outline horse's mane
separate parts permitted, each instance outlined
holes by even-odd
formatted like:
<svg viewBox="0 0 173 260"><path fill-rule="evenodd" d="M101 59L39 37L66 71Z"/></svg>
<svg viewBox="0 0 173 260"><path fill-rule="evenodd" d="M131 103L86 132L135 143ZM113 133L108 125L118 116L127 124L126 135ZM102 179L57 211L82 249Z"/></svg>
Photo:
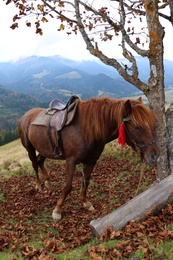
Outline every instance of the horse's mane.
<svg viewBox="0 0 173 260"><path fill-rule="evenodd" d="M126 100L117 99L113 99L106 97L100 98L92 98L85 101L80 101L78 107L80 122L82 133L86 140L105 140L108 136L110 127L114 128L118 128L123 118L123 105ZM130 100L132 107L132 113L129 115L132 120L134 125L145 127L152 129L155 122L155 118L151 110L140 101L138 100Z"/></svg>
<svg viewBox="0 0 173 260"><path fill-rule="evenodd" d="M132 100L132 112L130 116L130 117L132 120L134 125L139 126L143 128L148 128L152 130L153 130L154 126L156 122L156 119L152 111L146 106L142 103L135 103L137 104L133 105L133 101Z"/></svg>

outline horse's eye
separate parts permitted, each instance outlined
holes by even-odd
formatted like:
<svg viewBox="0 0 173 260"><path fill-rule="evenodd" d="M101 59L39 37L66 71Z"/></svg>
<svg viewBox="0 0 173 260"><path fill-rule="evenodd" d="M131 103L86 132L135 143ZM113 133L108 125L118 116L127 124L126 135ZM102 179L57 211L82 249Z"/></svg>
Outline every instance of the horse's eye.
<svg viewBox="0 0 173 260"><path fill-rule="evenodd" d="M136 131L140 131L141 127L140 129L140 126L134 126L134 127Z"/></svg>

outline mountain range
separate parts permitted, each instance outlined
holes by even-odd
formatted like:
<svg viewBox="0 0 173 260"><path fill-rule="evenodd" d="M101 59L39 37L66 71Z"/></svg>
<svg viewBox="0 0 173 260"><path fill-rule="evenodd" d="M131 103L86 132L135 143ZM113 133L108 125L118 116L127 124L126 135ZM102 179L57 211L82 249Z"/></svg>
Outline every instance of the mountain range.
<svg viewBox="0 0 173 260"><path fill-rule="evenodd" d="M45 57L35 56L21 59L15 62L0 62L0 102L1 120L2 121L2 116L9 115L4 119L7 120L10 114L18 118L30 108L39 106L46 107L52 99L57 98L62 99L65 103L71 95L77 95L82 99L86 99L95 96L101 96L105 95L117 98L130 97L138 96L142 94L138 89L124 80L113 67L105 65L99 61L77 61L71 60L58 56ZM165 90L169 91L173 89L173 62L169 61L165 61ZM144 58L140 57L136 59L139 69L139 77L147 83L147 80L149 76L149 66L148 61ZM5 129L10 127L4 127L1 122L0 126L1 129ZM124 64L124 59L119 61Z"/></svg>
<svg viewBox="0 0 173 260"><path fill-rule="evenodd" d="M83 99L89 98L92 96L98 96L107 95L119 98L130 96L140 95L141 92L135 87L124 80L113 67L105 65L98 61L77 61L71 60L57 56L46 57L32 56L27 58L21 59L15 62L0 62L0 84L11 90L31 96L40 100L40 101L47 102L54 98L60 98L65 101L70 96L74 94L78 95ZM139 69L139 77L146 82L149 76L149 65L147 59L140 57L136 59ZM165 88L169 89L173 87L173 62L169 61L165 61ZM119 62L123 63L124 59Z"/></svg>
<svg viewBox="0 0 173 260"><path fill-rule="evenodd" d="M58 56L48 57L41 57L34 56L14 62L0 63L0 84L11 90L21 93L33 96L41 101L45 102L54 98L59 98L64 100L74 94L78 95L82 99L90 98L92 96L108 95L114 97L119 97L128 96L135 92L139 92L135 87L124 81L112 67L107 66L95 61L85 61L81 62L65 59Z"/></svg>

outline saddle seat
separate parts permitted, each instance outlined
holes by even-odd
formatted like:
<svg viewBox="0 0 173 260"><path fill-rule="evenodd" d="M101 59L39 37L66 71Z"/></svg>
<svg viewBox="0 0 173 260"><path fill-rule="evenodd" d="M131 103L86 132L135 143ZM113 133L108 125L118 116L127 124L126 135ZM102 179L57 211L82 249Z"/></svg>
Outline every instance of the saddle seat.
<svg viewBox="0 0 173 260"><path fill-rule="evenodd" d="M66 104L62 101L58 99L55 99L50 102L49 107L46 112L46 114L51 115L52 115L50 119L50 126L55 128L57 130L55 131L60 131L64 126L70 124L70 123L73 119L75 114L79 99L77 96L72 96L68 101Z"/></svg>
<svg viewBox="0 0 173 260"><path fill-rule="evenodd" d="M60 111L58 110L64 110L66 107L68 103L68 101L66 105L63 101L62 101L59 99L55 99L51 101L49 105L49 108L52 109Z"/></svg>

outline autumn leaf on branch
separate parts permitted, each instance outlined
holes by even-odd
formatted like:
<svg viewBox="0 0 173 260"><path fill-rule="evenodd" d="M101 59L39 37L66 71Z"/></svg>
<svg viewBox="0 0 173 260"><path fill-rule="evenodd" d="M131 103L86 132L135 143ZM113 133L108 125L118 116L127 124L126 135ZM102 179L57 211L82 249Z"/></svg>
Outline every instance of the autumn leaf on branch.
<svg viewBox="0 0 173 260"><path fill-rule="evenodd" d="M89 22L89 26L88 27L90 32L93 28L93 23Z"/></svg>
<svg viewBox="0 0 173 260"><path fill-rule="evenodd" d="M31 23L30 22L26 22L27 27L31 27Z"/></svg>
<svg viewBox="0 0 173 260"><path fill-rule="evenodd" d="M44 23L49 21L48 20L46 17L42 17L41 21Z"/></svg>
<svg viewBox="0 0 173 260"><path fill-rule="evenodd" d="M14 29L18 28L18 23L14 23L9 27L14 30Z"/></svg>
<svg viewBox="0 0 173 260"><path fill-rule="evenodd" d="M38 4L37 6L38 10L40 10L42 13L44 10L44 5L42 5Z"/></svg>
<svg viewBox="0 0 173 260"><path fill-rule="evenodd" d="M137 36L135 44L140 44L140 38L138 37Z"/></svg>
<svg viewBox="0 0 173 260"><path fill-rule="evenodd" d="M60 24L59 30L64 30L65 28L66 27L62 24Z"/></svg>

